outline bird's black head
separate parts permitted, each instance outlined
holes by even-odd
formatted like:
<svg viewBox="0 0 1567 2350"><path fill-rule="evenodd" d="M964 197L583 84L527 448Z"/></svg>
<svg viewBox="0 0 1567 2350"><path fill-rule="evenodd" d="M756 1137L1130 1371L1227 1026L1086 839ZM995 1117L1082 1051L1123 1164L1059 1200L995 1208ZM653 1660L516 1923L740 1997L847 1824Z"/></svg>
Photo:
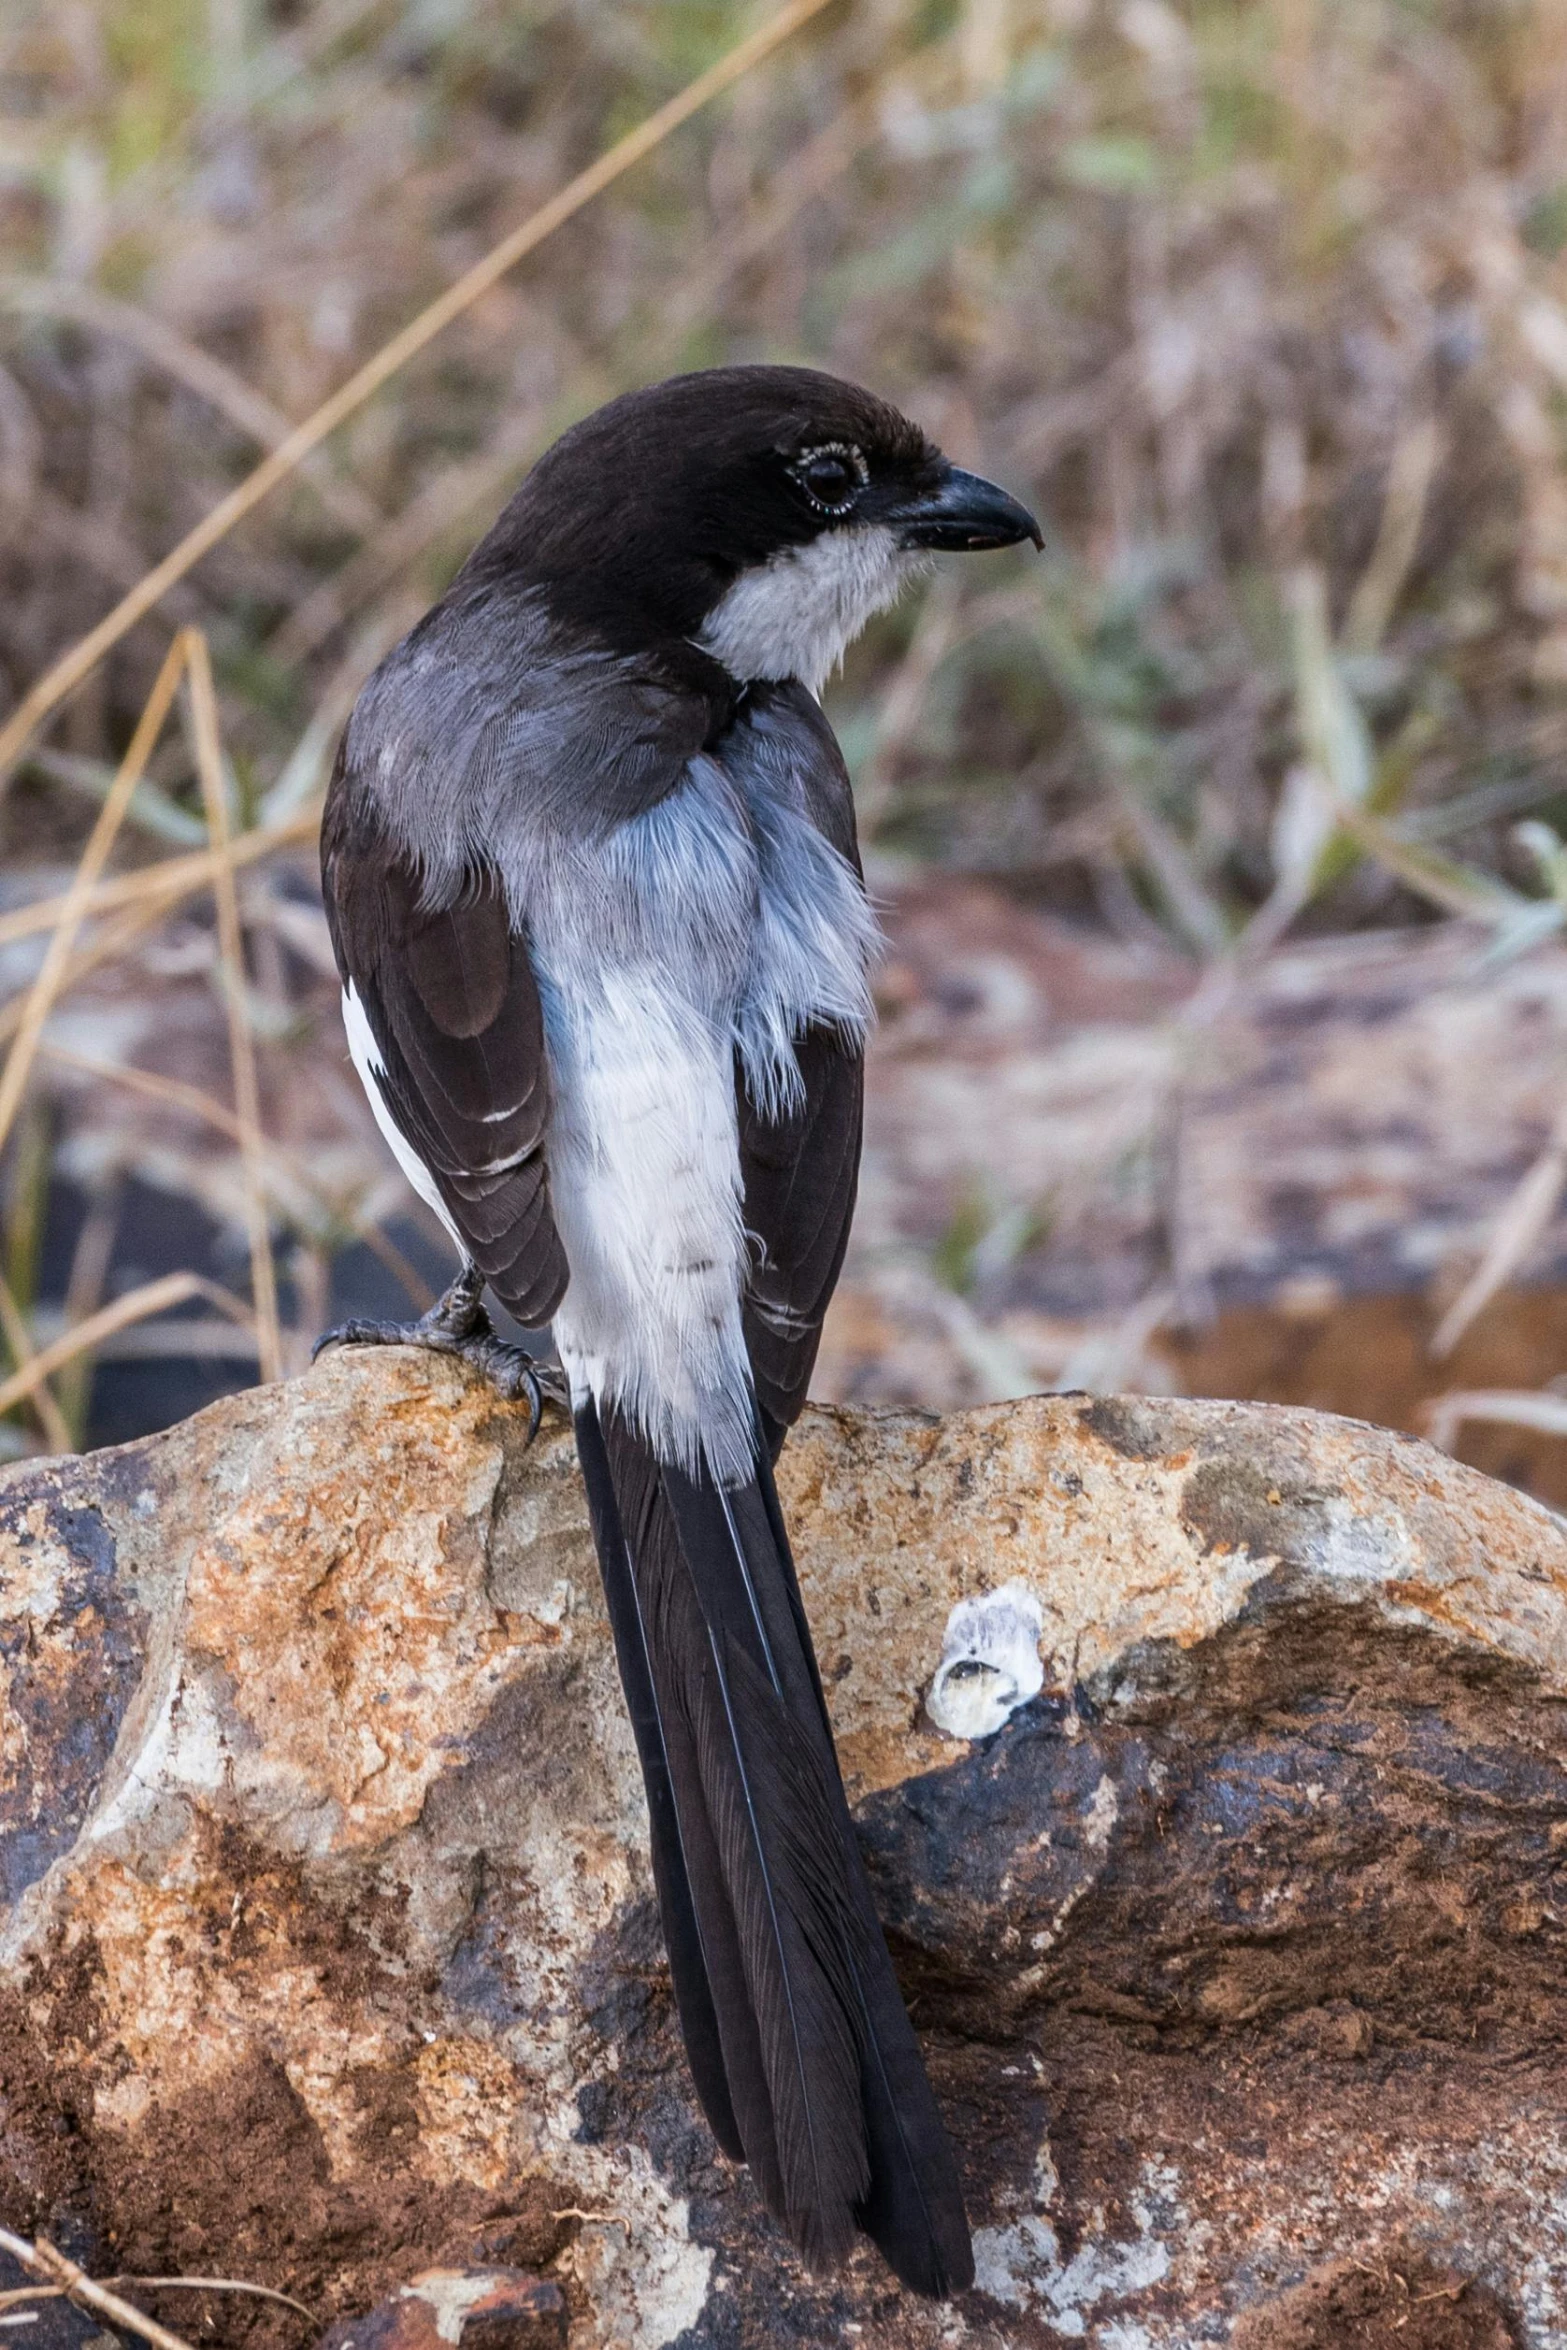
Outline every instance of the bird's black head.
<svg viewBox="0 0 1567 2350"><path fill-rule="evenodd" d="M474 559L474 570L505 572L541 589L556 613L627 649L669 639L694 639L739 678L797 676L816 687L873 610L891 600L908 571L932 549L990 549L1041 537L1031 514L998 487L952 466L911 421L862 388L811 370L757 364L686 375L618 398L575 426L545 453Z"/></svg>

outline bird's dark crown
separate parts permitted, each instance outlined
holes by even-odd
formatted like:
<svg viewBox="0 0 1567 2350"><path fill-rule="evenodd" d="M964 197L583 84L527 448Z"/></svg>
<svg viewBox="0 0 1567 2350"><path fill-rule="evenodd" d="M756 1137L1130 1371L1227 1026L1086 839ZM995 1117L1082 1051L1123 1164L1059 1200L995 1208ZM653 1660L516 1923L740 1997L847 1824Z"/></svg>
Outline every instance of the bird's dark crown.
<svg viewBox="0 0 1567 2350"><path fill-rule="evenodd" d="M618 397L571 428L543 454L472 560L470 571L499 570L545 589L555 610L612 632L691 634L741 571L847 524L877 522L937 483L945 464L918 426L870 391L799 366L745 365L684 375Z"/></svg>

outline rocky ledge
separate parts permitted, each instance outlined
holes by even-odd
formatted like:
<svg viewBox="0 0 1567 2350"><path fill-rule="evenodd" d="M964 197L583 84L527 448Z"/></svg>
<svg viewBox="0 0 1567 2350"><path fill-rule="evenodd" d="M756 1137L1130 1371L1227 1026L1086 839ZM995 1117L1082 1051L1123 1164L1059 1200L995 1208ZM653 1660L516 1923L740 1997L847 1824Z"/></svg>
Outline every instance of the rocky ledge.
<svg viewBox="0 0 1567 2350"><path fill-rule="evenodd" d="M401 2350L856 2344L857 2350L1084 2343L1106 2350L1548 2348L1567 2332L1567 1528L1546 1510L1411 1440L1304 1412L1226 1404L1052 1397L933 1419L816 1410L788 1447L782 1482L860 1831L911 2007L966 2167L980 2281L952 2310L911 2303L867 2252L837 2280L804 2275L710 2142L686 2087L650 1889L642 1805L567 1431L552 1421L530 1451L523 1418L451 1365L396 1351L348 1354L119 1452L19 1467L0 1481L0 2223L48 2236L95 2273L225 2275L289 2292L318 2315L207 2293L137 2295L193 2343ZM86 2341L95 2323L47 2302L17 2339L37 2348Z"/></svg>

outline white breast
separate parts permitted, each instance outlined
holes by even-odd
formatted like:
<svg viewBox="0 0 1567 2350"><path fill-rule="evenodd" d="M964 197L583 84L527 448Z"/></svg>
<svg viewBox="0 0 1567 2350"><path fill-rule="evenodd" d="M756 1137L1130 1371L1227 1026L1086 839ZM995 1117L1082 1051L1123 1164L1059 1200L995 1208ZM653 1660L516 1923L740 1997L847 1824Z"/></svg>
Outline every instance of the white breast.
<svg viewBox="0 0 1567 2350"><path fill-rule="evenodd" d="M697 642L736 677L744 681L798 678L817 696L847 647L874 613L893 603L909 576L927 566L928 558L899 549L891 531L881 525L853 525L824 531L814 540L743 572L708 616Z"/></svg>

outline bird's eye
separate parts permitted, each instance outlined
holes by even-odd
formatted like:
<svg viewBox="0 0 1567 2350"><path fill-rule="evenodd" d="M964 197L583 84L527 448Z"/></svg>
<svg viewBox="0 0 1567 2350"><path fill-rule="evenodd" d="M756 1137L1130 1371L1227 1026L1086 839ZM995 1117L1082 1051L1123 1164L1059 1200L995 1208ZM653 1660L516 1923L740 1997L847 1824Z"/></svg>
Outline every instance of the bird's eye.
<svg viewBox="0 0 1567 2350"><path fill-rule="evenodd" d="M848 512L869 474L860 450L848 444L828 444L803 452L792 469L794 477L810 503L820 512L834 515Z"/></svg>

